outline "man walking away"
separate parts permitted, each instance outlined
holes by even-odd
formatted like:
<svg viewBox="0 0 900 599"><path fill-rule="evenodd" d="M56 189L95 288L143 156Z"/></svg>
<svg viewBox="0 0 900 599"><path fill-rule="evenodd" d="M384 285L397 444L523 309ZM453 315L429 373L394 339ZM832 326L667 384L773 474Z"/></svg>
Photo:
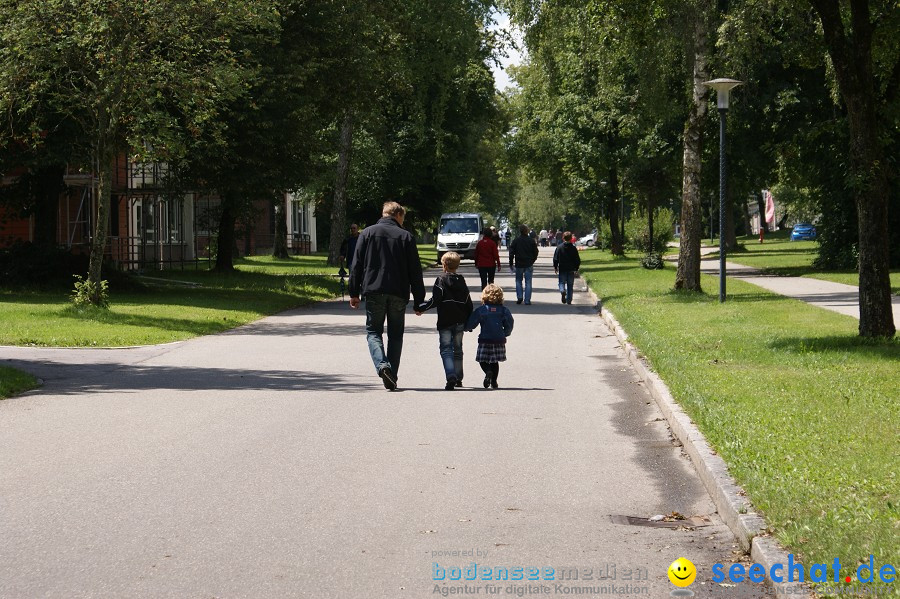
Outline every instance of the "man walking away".
<svg viewBox="0 0 900 599"><path fill-rule="evenodd" d="M358 237L349 278L350 306L357 310L361 296L365 301L367 342L376 371L388 390L396 390L405 324L405 311L411 292L416 306L424 302L425 290L418 252L413 236L402 227L406 211L398 202L386 202L383 207L382 218L374 225L366 227ZM387 323L387 354L384 347L383 338L385 319Z"/></svg>
<svg viewBox="0 0 900 599"><path fill-rule="evenodd" d="M509 250L510 269L515 268L517 304L522 304L531 305L532 288L533 265L538 256L539 252L536 242L529 236L529 229L527 225L519 225L519 236L512 243Z"/></svg>
<svg viewBox="0 0 900 599"><path fill-rule="evenodd" d="M348 270L352 269L353 258L354 256L356 244L359 236L359 228L357 224L350 224L350 235L342 242L340 250L340 262L342 266L346 264Z"/></svg>
<svg viewBox="0 0 900 599"><path fill-rule="evenodd" d="M567 304L572 304L574 280L581 263L579 252L572 242L572 233L567 231L562 235L563 243L557 247L554 253L553 260L554 271L558 274L558 282L562 303Z"/></svg>

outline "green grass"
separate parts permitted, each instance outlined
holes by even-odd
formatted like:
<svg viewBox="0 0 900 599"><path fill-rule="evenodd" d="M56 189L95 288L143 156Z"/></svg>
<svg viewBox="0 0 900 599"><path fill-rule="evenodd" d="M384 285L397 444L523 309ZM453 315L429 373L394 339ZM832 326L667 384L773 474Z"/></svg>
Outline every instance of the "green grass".
<svg viewBox="0 0 900 599"><path fill-rule="evenodd" d="M37 387L38 383L37 379L29 374L10 367L0 366L0 399L4 399L23 392Z"/></svg>
<svg viewBox="0 0 900 599"><path fill-rule="evenodd" d="M776 275L785 276L801 276L858 286L858 273L852 270L846 271L824 271L816 269L812 264L817 255L817 242L811 241L790 242L789 231L767 236L763 244L758 243L758 238L746 237L738 240L745 250L728 255L729 262L754 267ZM900 270L895 270L890 273L892 293L900 295Z"/></svg>
<svg viewBox="0 0 900 599"><path fill-rule="evenodd" d="M604 251L583 252L582 273L605 306L611 310L721 457L788 548L808 562L856 564L874 553L877 563L900 564L900 434L900 367L900 340L872 341L857 337L857 320L767 292L737 279L730 282L728 302L719 304L714 293L688 294L671 291L675 277L672 265L661 271L645 271L635 259L614 259ZM703 284L708 291L716 292L716 278L704 275Z"/></svg>
<svg viewBox="0 0 900 599"><path fill-rule="evenodd" d="M0 345L79 346L108 347L165 343L223 331L287 309L340 295L339 279L320 273L334 273L336 269L325 266L325 255L277 260L270 257L255 257L237 261L235 273L223 274L207 271L164 271L149 273L152 285L143 290L111 291L111 309L78 309L72 306L65 291L0 291ZM197 287L167 284L156 279L196 283Z"/></svg>
<svg viewBox="0 0 900 599"><path fill-rule="evenodd" d="M68 291L20 291L0 290L0 345L25 345L75 347L111 347L165 343L224 331L281 311L340 295L340 280L335 277L339 268L326 265L326 253L277 259L269 256L256 256L235 260L235 273L222 274L200 268L149 272L141 280L147 285L146 289L111 291L111 309L77 309L69 302ZM433 265L437 259L434 245L418 245L422 266Z"/></svg>

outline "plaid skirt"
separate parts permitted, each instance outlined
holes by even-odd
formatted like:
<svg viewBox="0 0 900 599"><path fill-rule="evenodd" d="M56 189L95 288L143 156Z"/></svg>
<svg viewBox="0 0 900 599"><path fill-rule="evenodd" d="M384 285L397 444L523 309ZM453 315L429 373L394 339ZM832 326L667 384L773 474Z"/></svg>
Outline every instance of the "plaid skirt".
<svg viewBox="0 0 900 599"><path fill-rule="evenodd" d="M476 359L477 362L496 363L506 361L506 345L504 344L479 343L477 348Z"/></svg>

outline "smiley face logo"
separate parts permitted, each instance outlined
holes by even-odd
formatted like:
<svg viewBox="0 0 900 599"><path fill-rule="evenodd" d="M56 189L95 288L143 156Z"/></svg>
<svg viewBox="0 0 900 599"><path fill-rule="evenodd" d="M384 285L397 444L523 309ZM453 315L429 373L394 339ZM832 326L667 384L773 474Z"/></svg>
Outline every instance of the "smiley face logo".
<svg viewBox="0 0 900 599"><path fill-rule="evenodd" d="M692 562L682 557L674 561L669 567L667 572L670 580L675 586L682 587L686 587L693 583L696 577L697 572L696 568Z"/></svg>

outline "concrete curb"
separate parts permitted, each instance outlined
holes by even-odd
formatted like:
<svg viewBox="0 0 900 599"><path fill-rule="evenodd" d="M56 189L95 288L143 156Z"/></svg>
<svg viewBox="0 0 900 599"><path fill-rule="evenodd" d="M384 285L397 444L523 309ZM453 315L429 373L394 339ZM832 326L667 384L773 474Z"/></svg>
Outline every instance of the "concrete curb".
<svg viewBox="0 0 900 599"><path fill-rule="evenodd" d="M766 536L767 524L762 516L756 513L746 494L728 473L727 464L711 448L703 435L673 398L665 383L649 366L637 348L629 342L627 334L609 310L603 307L602 303L590 287L586 287L599 314L619 340L630 362L662 412L675 436L682 444L723 520L735 536L743 550L749 553L753 561L762 565L768 574L774 564L788 564L788 554L773 538ZM766 582L778 595L787 594L800 599L812 599L813 595L806 586L799 583L777 583L766 576Z"/></svg>

